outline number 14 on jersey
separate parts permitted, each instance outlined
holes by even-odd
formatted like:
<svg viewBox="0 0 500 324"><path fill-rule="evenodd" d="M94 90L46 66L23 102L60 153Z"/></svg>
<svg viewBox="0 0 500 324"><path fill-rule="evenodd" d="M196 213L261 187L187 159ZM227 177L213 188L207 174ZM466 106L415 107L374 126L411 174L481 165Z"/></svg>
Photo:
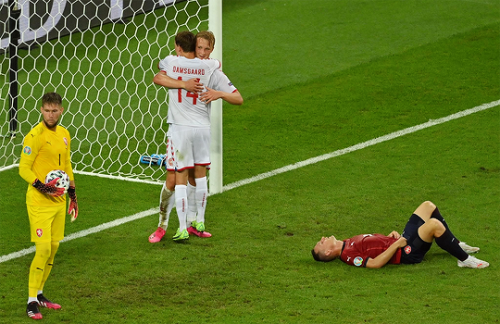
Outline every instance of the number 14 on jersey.
<svg viewBox="0 0 500 324"><path fill-rule="evenodd" d="M186 96L187 97L192 98L193 102L193 106L197 104L198 93L195 93L187 91ZM178 102L181 103L182 101L182 90L184 89L179 88L178 91ZM179 75L178 80L182 80L182 77L180 76ZM199 80L201 79L197 78L197 82L201 81Z"/></svg>

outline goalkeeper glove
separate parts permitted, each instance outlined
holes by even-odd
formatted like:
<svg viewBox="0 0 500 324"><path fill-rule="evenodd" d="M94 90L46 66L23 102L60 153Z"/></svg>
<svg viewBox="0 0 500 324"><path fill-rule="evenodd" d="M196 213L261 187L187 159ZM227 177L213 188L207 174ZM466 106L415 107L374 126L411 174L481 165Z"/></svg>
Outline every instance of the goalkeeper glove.
<svg viewBox="0 0 500 324"><path fill-rule="evenodd" d="M42 183L39 179L35 179L35 180L32 184L33 188L34 187L42 193L46 194L51 196L58 197L64 194L65 190L65 188L60 188L56 187L56 184L59 179L60 178L56 178L46 184Z"/></svg>
<svg viewBox="0 0 500 324"><path fill-rule="evenodd" d="M68 190L68 194L70 198L70 202L68 210L68 214L72 215L71 216L71 222L74 222L78 216L78 205L77 201L76 190L74 186L70 186Z"/></svg>

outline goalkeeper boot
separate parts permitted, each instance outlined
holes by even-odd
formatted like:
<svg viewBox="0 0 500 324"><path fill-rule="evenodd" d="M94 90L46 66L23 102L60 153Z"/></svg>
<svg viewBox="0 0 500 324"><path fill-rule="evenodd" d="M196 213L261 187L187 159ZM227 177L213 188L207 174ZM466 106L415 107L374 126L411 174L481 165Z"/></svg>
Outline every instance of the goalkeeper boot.
<svg viewBox="0 0 500 324"><path fill-rule="evenodd" d="M163 237L164 236L166 231L161 227L158 227L156 231L149 236L149 242L151 243L155 243L160 242Z"/></svg>
<svg viewBox="0 0 500 324"><path fill-rule="evenodd" d="M29 317L36 320L42 319L43 317L40 311L39 312L38 302L34 301L31 301L27 306L26 312L28 316Z"/></svg>
<svg viewBox="0 0 500 324"><path fill-rule="evenodd" d="M179 228L174 236L173 235L173 240L178 242L185 241L189 239L189 234L187 230L185 229L181 231Z"/></svg>
<svg viewBox="0 0 500 324"><path fill-rule="evenodd" d="M56 310L61 308L61 305L54 303L49 300L42 294L38 294L37 298L40 306L45 307L50 309L54 309Z"/></svg>

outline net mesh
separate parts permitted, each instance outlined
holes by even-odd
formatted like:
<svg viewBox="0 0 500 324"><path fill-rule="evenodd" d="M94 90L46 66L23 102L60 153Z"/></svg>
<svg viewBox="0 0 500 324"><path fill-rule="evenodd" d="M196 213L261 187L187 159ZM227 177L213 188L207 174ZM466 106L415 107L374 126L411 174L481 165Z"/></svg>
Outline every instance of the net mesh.
<svg viewBox="0 0 500 324"><path fill-rule="evenodd" d="M53 1L51 6L45 3L43 8L27 7L19 2L23 12L20 19L21 43L18 49L18 74L19 87L16 136L12 138L9 111L10 104L9 79L10 61L8 47L8 21L2 21L4 32L2 42L3 52L0 56L2 71L1 105L5 121L0 126L3 135L0 145L0 169L18 164L22 146L22 139L41 119L39 108L42 95L47 92L54 91L62 95L65 109L60 124L68 129L72 137L72 159L74 171L115 176L133 179L160 180L164 172L160 167L138 163L142 155L164 154L166 137L167 91L153 84L152 79L157 72L157 63L164 57L174 52L174 36L181 30L199 31L208 29L208 0L196 0L168 4L164 2L152 9L124 7L125 1L96 2L86 1L64 2L65 27L56 31L47 29L47 21L57 18L61 10L61 1ZM121 13L126 12L128 17L121 16L114 20L111 13L114 6L120 6ZM24 11L29 11L29 23L34 26L23 26ZM96 22L96 12L105 12L104 17ZM40 41L38 35L46 35L44 41Z"/></svg>

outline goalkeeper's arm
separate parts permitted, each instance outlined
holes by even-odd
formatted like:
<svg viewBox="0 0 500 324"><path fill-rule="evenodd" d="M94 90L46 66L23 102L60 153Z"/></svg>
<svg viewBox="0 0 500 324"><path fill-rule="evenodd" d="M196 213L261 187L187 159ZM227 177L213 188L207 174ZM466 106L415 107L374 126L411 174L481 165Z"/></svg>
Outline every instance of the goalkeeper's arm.
<svg viewBox="0 0 500 324"><path fill-rule="evenodd" d="M35 188L42 193L45 194L57 197L63 195L65 190L64 188L57 188L56 184L59 178L54 179L46 184L40 181L32 170L32 166L34 161L35 160L27 158L23 153L19 166L19 173L21 177L29 183Z"/></svg>
<svg viewBox="0 0 500 324"><path fill-rule="evenodd" d="M68 190L68 196L70 197L70 201L69 205L68 212L71 216L71 222L75 221L78 216L78 206L76 192L75 183L72 179L70 182L70 186Z"/></svg>
<svg viewBox="0 0 500 324"><path fill-rule="evenodd" d="M35 180L32 184L33 188L34 187L41 192L48 195L56 197L63 195L65 190L64 188L60 188L56 187L56 184L59 179L60 178L56 178L46 184L42 183L39 179L35 179Z"/></svg>

